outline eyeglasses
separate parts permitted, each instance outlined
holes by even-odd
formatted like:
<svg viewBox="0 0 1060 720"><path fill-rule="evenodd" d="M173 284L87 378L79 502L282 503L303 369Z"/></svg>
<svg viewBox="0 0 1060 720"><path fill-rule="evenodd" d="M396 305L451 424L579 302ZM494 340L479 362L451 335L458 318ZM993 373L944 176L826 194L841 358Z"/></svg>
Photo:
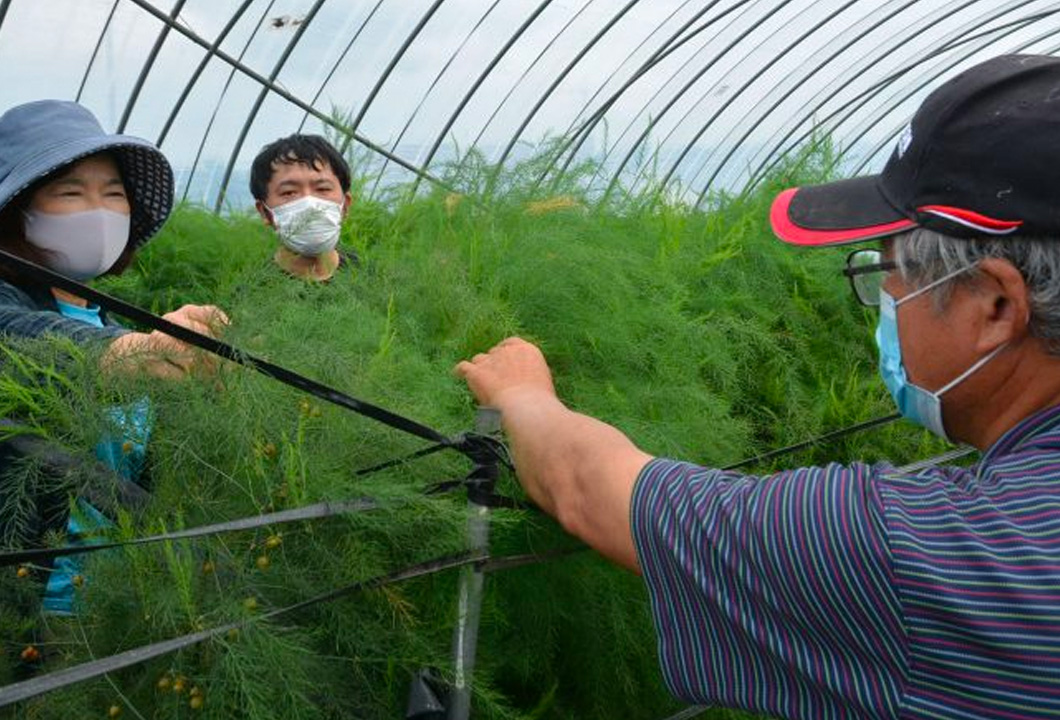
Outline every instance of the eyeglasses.
<svg viewBox="0 0 1060 720"><path fill-rule="evenodd" d="M873 249L858 249L848 255L846 266L842 272L850 281L852 289L858 301L865 306L874 307L880 305L880 291L887 274L898 267L896 261L883 261L881 251Z"/></svg>

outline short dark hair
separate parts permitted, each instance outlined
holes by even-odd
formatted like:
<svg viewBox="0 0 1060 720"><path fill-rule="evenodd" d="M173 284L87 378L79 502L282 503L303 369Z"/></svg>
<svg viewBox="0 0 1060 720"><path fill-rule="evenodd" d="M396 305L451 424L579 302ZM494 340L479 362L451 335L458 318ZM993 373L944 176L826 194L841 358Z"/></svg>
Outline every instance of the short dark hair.
<svg viewBox="0 0 1060 720"><path fill-rule="evenodd" d="M268 182L273 177L275 164L302 164L321 170L323 165L329 166L336 176L344 193L349 192L351 183L349 166L340 153L322 136L310 134L293 134L265 145L255 158L251 166L250 189L254 198L259 201L264 201L268 193Z"/></svg>

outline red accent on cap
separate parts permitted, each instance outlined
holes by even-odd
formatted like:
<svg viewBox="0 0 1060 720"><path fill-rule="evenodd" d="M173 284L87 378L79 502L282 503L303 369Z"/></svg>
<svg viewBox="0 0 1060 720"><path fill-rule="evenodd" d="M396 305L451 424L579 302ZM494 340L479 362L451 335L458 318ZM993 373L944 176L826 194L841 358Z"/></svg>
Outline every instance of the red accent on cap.
<svg viewBox="0 0 1060 720"><path fill-rule="evenodd" d="M916 226L915 223L905 218L893 222L877 225L854 228L828 230L805 228L794 223L789 216L789 207L799 188L793 188L784 191L777 196L771 207L770 220L774 232L782 241L799 246L821 246L845 244L864 241L879 237L885 237Z"/></svg>
<svg viewBox="0 0 1060 720"><path fill-rule="evenodd" d="M917 208L918 212L939 214L962 223L991 232L1009 232L1023 225L1023 220L1008 221L996 219L968 210L956 207L941 205L927 205Z"/></svg>

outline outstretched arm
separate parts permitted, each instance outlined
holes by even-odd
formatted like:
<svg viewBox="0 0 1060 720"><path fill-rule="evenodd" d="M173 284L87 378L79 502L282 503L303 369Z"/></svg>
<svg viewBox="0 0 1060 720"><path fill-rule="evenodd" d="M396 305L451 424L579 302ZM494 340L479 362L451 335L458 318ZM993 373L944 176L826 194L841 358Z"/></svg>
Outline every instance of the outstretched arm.
<svg viewBox="0 0 1060 720"><path fill-rule="evenodd" d="M567 409L556 395L546 361L539 348L518 338L507 338L486 353L458 364L454 370L465 379L480 405L499 409L510 441L518 478L532 499L574 535L620 565L639 571L630 525L630 506L634 482L651 457L637 448L624 434L607 424Z"/></svg>

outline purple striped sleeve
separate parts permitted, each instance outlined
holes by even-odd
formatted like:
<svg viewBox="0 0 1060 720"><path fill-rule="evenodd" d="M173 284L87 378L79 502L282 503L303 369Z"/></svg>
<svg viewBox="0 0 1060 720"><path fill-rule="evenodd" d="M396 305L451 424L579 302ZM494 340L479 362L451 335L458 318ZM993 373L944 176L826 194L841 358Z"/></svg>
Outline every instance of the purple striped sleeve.
<svg viewBox="0 0 1060 720"><path fill-rule="evenodd" d="M881 507L869 465L801 469L764 478L743 476L657 458L642 471L634 491L631 521L635 543L650 595L664 677L672 693L691 702L720 705L793 718L896 718L908 672L908 651Z"/></svg>

